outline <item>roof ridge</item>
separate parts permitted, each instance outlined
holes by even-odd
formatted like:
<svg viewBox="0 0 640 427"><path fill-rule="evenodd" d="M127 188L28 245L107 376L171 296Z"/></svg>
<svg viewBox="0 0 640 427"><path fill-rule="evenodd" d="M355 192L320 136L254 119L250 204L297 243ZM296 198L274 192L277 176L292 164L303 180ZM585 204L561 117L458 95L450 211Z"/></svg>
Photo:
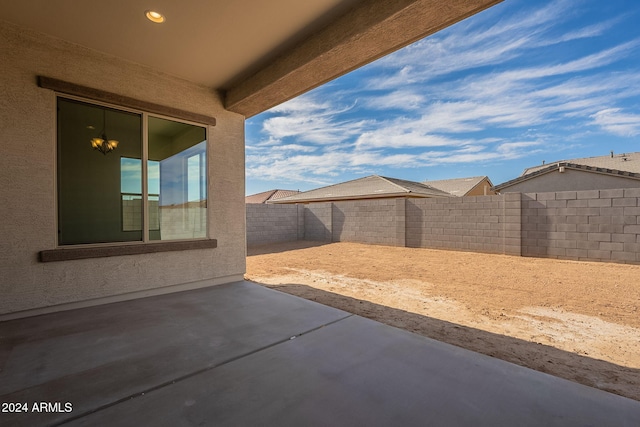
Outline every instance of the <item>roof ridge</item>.
<svg viewBox="0 0 640 427"><path fill-rule="evenodd" d="M408 189L392 181L394 178L385 177L378 175L373 175L377 177L378 177L395 186L396 187L400 188L403 192L411 193L411 190Z"/></svg>
<svg viewBox="0 0 640 427"><path fill-rule="evenodd" d="M388 182L398 187L402 188L406 191L404 192L413 193L409 188L403 187L399 184L392 182L395 181L399 181L408 183L408 184L420 186L426 189L442 193L442 194L451 195L450 193L440 189L421 182L408 180L399 178L386 177L380 176L380 178L384 179Z"/></svg>
<svg viewBox="0 0 640 427"><path fill-rule="evenodd" d="M422 182L407 180L402 179L398 178L389 178L392 179L409 183L412 185L416 185L432 191L434 192L441 193L441 194L451 196L452 194L447 191L441 189L434 186L429 185ZM411 192L410 189L409 192Z"/></svg>
<svg viewBox="0 0 640 427"><path fill-rule="evenodd" d="M353 182L377 176L379 175L371 175L363 177L362 177L342 182L332 184L314 189L303 191L299 193L307 193L313 191L321 190L326 189L340 185L347 183Z"/></svg>
<svg viewBox="0 0 640 427"><path fill-rule="evenodd" d="M488 176L486 175L481 175L477 176L467 177L453 178L434 180L428 180L422 181L423 184L429 182L451 181L460 180L469 180L483 178L488 178Z"/></svg>

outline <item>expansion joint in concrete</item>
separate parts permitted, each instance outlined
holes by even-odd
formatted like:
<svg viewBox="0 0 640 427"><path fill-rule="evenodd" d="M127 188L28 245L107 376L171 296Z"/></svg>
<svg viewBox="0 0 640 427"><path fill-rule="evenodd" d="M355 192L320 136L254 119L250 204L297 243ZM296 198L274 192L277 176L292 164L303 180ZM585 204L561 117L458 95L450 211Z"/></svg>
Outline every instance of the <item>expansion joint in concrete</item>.
<svg viewBox="0 0 640 427"><path fill-rule="evenodd" d="M230 358L216 364L212 365L206 367L146 389L143 391L123 397L112 402L71 417L51 425L54 426L61 426L73 421L80 419L89 415L114 406L127 401L137 398L154 391L159 390L212 370L255 354L272 348L302 336L309 334L347 319L354 316L353 314L348 314L340 318L310 329L253 350Z"/></svg>

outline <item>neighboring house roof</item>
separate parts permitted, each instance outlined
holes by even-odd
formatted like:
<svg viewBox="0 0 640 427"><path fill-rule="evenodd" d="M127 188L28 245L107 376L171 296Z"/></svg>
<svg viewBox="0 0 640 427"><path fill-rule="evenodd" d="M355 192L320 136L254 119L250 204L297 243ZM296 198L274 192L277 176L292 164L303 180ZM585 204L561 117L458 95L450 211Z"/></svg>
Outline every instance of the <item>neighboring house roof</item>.
<svg viewBox="0 0 640 427"><path fill-rule="evenodd" d="M452 195L443 191L422 183L374 175L299 193L295 195L274 201L272 203L297 203L315 201L349 200L358 199L398 197L452 197Z"/></svg>
<svg viewBox="0 0 640 427"><path fill-rule="evenodd" d="M631 172L636 173L640 173L640 152L633 152L631 153L627 153L594 157L580 158L575 159L561 160L554 163L568 163L594 167L597 168ZM524 170L521 176L524 176L551 166L553 163L548 163L548 164L528 168Z"/></svg>
<svg viewBox="0 0 640 427"><path fill-rule="evenodd" d="M493 185L487 176L476 176L478 177L459 178L442 180L424 181L423 184L424 184L451 194L455 196L461 197L466 195L485 180L486 180L492 188Z"/></svg>
<svg viewBox="0 0 640 427"><path fill-rule="evenodd" d="M251 195L245 197L245 204L262 204L266 203L282 198L292 196L301 192L297 190L287 190L275 189L264 192Z"/></svg>
<svg viewBox="0 0 640 427"><path fill-rule="evenodd" d="M517 178L498 185L491 189L498 191L516 184L559 169L561 167L578 170L634 179L640 179L640 152L613 155L563 160L528 168L524 170L521 176Z"/></svg>

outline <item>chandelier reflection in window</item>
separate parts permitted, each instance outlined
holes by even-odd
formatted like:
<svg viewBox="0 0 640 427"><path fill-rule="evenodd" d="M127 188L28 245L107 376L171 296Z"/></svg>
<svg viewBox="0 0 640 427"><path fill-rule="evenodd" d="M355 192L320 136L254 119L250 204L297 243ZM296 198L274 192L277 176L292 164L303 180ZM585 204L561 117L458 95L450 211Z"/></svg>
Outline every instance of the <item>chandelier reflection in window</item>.
<svg viewBox="0 0 640 427"><path fill-rule="evenodd" d="M104 155L112 151L117 147L119 143L117 140L109 139L106 134L106 110L103 109L103 127L99 137L95 137L91 139L91 146L95 149L99 151Z"/></svg>

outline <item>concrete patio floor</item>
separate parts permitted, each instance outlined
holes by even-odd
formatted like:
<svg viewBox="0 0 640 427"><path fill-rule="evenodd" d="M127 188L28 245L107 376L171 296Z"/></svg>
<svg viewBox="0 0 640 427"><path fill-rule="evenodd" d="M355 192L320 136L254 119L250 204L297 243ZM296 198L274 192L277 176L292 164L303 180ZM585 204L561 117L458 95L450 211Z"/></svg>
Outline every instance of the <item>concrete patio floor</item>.
<svg viewBox="0 0 640 427"><path fill-rule="evenodd" d="M640 426L640 403L433 340L247 282L230 284L0 323L0 403L28 403L28 413L0 413L0 425L15 426L59 425L80 426L189 426L194 425L231 426L388 426L392 425L475 426ZM33 412L40 402L50 402L49 412Z"/></svg>

